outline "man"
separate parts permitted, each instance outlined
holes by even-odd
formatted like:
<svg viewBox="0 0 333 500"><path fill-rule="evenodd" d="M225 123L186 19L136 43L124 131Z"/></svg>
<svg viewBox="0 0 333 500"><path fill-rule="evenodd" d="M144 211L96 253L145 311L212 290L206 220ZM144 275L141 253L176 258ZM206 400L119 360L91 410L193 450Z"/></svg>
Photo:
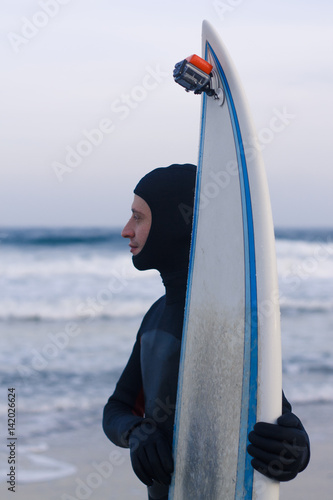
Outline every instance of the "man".
<svg viewBox="0 0 333 500"><path fill-rule="evenodd" d="M134 190L134 200L132 206L132 215L122 232L123 238L128 238L134 266L139 270L156 269L160 272L166 291L165 295L152 305L142 321L132 353L112 395L104 408L103 427L109 439L118 446L129 447L133 470L142 482L148 486L149 499L167 500L170 481L173 470L172 447L173 428L176 400L178 374L191 236L191 224L188 217L184 217L184 207L188 210L193 209L196 169L195 165L185 164L156 169L144 176ZM293 478L308 464L310 452L308 437L300 421L291 411L291 407L283 394L283 414L278 420L278 424L257 423L249 436L250 443L248 450L253 457L252 466L267 476L284 482Z"/></svg>

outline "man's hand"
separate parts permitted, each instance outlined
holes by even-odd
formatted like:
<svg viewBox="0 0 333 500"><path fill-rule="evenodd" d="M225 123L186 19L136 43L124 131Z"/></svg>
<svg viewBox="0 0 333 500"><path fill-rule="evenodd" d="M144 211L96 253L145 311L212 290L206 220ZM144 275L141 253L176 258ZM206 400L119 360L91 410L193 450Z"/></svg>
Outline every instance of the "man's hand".
<svg viewBox="0 0 333 500"><path fill-rule="evenodd" d="M171 481L171 475L174 467L173 463L172 452L166 437L157 427L153 421L146 419L140 425L134 428L129 435L129 442L131 461L134 472L141 481L148 486L152 485L154 480L163 485L169 485Z"/></svg>
<svg viewBox="0 0 333 500"><path fill-rule="evenodd" d="M287 412L278 418L277 424L270 424L262 422L256 423L253 430L249 434L249 440L251 444L248 447L248 452L253 458L251 462L252 466L258 471L270 478L279 481L288 481L296 477L297 474L305 468L309 460L310 452L308 436L299 419L293 413Z"/></svg>

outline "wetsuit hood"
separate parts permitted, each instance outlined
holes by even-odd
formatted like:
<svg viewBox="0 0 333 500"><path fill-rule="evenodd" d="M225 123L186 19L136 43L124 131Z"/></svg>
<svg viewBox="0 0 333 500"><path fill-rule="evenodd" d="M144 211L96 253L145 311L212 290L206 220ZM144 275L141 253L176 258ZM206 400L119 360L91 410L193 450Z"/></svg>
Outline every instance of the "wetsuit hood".
<svg viewBox="0 0 333 500"><path fill-rule="evenodd" d="M168 280L169 276L186 273L187 277L192 227L192 219L196 172L196 167L191 164L174 164L168 167L157 168L143 177L134 189L134 193L144 199L149 206L152 214L152 222L146 243L138 255L133 256L133 264L138 270L156 269L160 272L164 281Z"/></svg>

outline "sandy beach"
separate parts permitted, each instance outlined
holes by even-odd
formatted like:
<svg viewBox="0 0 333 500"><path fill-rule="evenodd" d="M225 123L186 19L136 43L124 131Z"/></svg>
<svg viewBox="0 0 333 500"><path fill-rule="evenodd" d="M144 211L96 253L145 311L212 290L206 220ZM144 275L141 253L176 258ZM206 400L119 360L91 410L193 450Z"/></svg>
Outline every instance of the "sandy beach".
<svg viewBox="0 0 333 500"><path fill-rule="evenodd" d="M146 489L132 472L128 451L116 447L108 441L103 432L100 423L96 421L96 426L88 426L79 431L67 432L60 435L51 435L47 441L38 439L18 447L18 462L17 473L18 479L15 494L8 491L4 483L1 482L0 499L31 500L80 500L87 499L94 500L125 499L134 498L139 500L146 498ZM45 480L29 482L29 476L38 471L40 475L44 474ZM58 474L64 477L50 477ZM19 480L24 476L24 482Z"/></svg>
<svg viewBox="0 0 333 500"><path fill-rule="evenodd" d="M311 459L308 467L291 482L282 484L280 488L280 500L328 500L332 498L333 480L333 422L332 418L333 414L333 405L329 404L319 404L315 405L305 404L300 405L293 405L293 410L301 419L310 437L311 449Z"/></svg>
<svg viewBox="0 0 333 500"><path fill-rule="evenodd" d="M128 451L116 447L105 438L100 423L96 421L96 426L87 426L78 431L50 435L48 439L25 442L23 435L18 441L18 461L15 494L7 490L7 484L1 483L1 499L32 500L111 500L146 499L146 490L131 470ZM300 416L310 435L311 443L311 462L307 469L291 482L281 485L280 500L327 500L331 498L333 486L332 460L333 456L333 428L332 423L333 405L328 404L294 406L294 412ZM4 454L1 454L1 468L6 467Z"/></svg>

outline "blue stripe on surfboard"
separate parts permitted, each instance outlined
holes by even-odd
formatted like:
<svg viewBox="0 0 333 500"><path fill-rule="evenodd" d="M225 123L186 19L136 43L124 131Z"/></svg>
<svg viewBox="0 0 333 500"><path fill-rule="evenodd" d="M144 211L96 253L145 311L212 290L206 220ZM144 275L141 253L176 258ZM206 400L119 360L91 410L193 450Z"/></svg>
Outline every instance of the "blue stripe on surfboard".
<svg viewBox="0 0 333 500"><path fill-rule="evenodd" d="M241 193L243 220L244 248L245 282L245 326L244 359L242 397L238 455L238 462L235 492L235 499L241 499L248 500L252 499L253 479L253 469L251 465L251 458L246 450L248 441L247 437L256 420L257 400L257 369L258 355L257 290L254 236L254 231L251 198L247 167L242 137L237 114L228 82L221 65L211 46L206 43L213 58L223 84L224 90L232 124L239 170L239 176Z"/></svg>
<svg viewBox="0 0 333 500"><path fill-rule="evenodd" d="M199 158L197 170L194 209L190 254L186 296L183 329L181 351L179 367L179 371L177 393L177 398L173 442L173 455L175 460L177 456L177 452L179 433L179 424L181 416L181 405L183 384L184 366L185 350L187 338L189 310L191 296L195 251L199 212L199 196L201 184L202 162L205 132L206 112L206 93L203 97L202 107L200 145L199 150ZM172 482L169 489L169 500L174 499L175 477L174 473L172 477Z"/></svg>

